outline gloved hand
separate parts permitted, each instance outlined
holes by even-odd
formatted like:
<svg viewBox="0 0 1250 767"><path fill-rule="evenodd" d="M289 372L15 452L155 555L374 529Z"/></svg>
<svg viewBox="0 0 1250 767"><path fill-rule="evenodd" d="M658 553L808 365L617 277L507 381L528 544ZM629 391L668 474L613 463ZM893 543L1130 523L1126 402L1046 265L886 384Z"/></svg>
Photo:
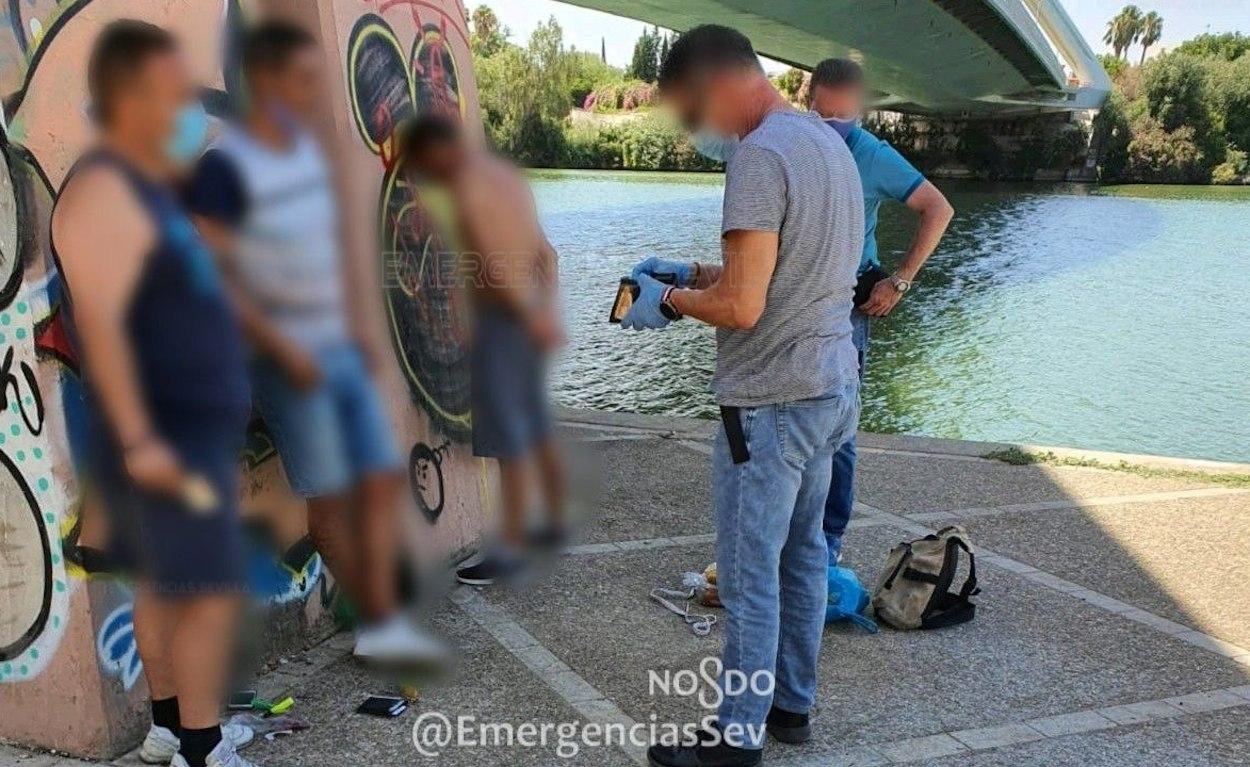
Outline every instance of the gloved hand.
<svg viewBox="0 0 1250 767"><path fill-rule="evenodd" d="M681 262L664 259L652 256L646 259L635 266L631 272L631 278L638 280L640 275L647 275L653 277L663 274L672 274L676 276L677 282L675 283L677 287L687 287L691 286L695 277L695 262Z"/></svg>
<svg viewBox="0 0 1250 767"><path fill-rule="evenodd" d="M671 321L662 314L660 307L660 303L665 290L669 287L644 273L639 273L636 277L640 291L631 308L621 322L621 327L635 330L662 329Z"/></svg>

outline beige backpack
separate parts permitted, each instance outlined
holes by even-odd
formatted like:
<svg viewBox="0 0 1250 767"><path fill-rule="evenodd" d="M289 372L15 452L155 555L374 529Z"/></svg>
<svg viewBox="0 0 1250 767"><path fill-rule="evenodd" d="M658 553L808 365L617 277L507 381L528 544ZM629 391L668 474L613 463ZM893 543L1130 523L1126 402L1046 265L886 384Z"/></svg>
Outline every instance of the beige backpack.
<svg viewBox="0 0 1250 767"><path fill-rule="evenodd" d="M958 526L951 526L920 539L903 542L890 551L881 580L873 594L872 603L877 619L896 629L933 629L970 621L975 616L975 605L968 598L978 593L975 562L966 530ZM968 577L957 593L950 590L959 565L961 551L968 557Z"/></svg>

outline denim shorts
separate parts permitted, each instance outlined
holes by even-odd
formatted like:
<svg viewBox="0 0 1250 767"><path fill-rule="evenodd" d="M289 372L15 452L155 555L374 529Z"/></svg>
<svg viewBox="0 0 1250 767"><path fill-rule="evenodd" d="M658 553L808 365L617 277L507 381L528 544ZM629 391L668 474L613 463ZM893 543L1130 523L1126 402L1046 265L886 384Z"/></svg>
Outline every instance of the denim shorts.
<svg viewBox="0 0 1250 767"><path fill-rule="evenodd" d="M474 456L507 460L520 458L552 435L552 423L545 390L545 356L536 347L520 322L498 309L487 307L478 312L471 356L471 396L473 408L473 426L472 443Z"/></svg>
<svg viewBox="0 0 1250 767"><path fill-rule="evenodd" d="M253 365L253 391L256 403L282 461L292 490L302 497L316 497L343 493L367 475L397 471L402 465L385 407L359 351L353 344L338 344L318 351L315 355L322 373L322 382L312 391L300 391L291 385L279 367L271 361L261 360Z"/></svg>

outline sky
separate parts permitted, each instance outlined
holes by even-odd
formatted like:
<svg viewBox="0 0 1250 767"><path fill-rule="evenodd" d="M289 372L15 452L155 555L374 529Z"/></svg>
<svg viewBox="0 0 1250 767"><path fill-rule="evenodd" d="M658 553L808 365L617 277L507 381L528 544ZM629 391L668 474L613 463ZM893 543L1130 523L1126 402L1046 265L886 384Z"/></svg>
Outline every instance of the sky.
<svg viewBox="0 0 1250 767"><path fill-rule="evenodd" d="M566 42L582 50L599 51L601 40L605 43L609 63L624 67L630 60L634 43L644 28L643 23L549 0L464 0L471 8L483 2L493 8L503 24L511 30L513 42L524 42L537 24L554 15L563 28ZM1204 32L1240 31L1250 34L1250 0L1134 0L1145 11L1157 11L1164 19L1163 49ZM1107 49L1102 40L1107 21L1126 4L1126 0L1063 0L1063 5L1097 53ZM785 69L779 65L772 65L769 70Z"/></svg>

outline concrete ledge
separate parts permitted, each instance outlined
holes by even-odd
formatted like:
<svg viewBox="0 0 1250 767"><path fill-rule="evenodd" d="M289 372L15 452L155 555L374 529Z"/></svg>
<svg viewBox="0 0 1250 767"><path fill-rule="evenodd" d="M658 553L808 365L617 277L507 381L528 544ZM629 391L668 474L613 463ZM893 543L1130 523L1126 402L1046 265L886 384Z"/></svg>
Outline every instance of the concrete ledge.
<svg viewBox="0 0 1250 767"><path fill-rule="evenodd" d="M857 437L859 447L864 450L920 454L948 457L983 458L990 454L1012 449L1038 455L1051 454L1057 458L1078 461L1093 461L1113 470L1121 463L1153 469L1250 476L1250 463L1226 462L1193 458L1173 457L1036 445L1028 443L982 442L897 434L880 434L861 432ZM651 432L661 436L685 439L706 439L714 436L718 421L690 417L599 411L558 406L554 412L561 423Z"/></svg>

